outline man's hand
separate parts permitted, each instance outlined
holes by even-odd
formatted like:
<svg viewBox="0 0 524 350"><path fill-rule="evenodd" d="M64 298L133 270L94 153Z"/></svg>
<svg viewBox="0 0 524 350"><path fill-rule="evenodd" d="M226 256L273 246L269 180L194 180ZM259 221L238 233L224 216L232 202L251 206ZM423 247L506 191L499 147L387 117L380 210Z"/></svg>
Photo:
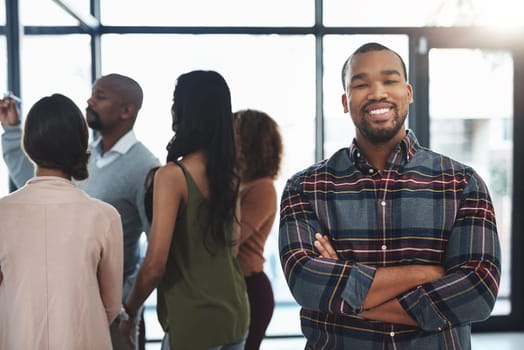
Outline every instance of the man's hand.
<svg viewBox="0 0 524 350"><path fill-rule="evenodd" d="M130 317L130 318L126 320L122 319L119 320L119 330L121 335L124 340L130 347L130 349L135 349L136 324L136 317Z"/></svg>
<svg viewBox="0 0 524 350"><path fill-rule="evenodd" d="M330 242L328 237L325 235L321 235L320 233L316 233L315 236L316 239L314 243L315 247L318 249L320 257L324 258L339 259L337 254Z"/></svg>
<svg viewBox="0 0 524 350"><path fill-rule="evenodd" d="M2 126L9 125L9 126L16 125L20 123L19 113L16 104L16 100L8 96L0 99L0 122Z"/></svg>

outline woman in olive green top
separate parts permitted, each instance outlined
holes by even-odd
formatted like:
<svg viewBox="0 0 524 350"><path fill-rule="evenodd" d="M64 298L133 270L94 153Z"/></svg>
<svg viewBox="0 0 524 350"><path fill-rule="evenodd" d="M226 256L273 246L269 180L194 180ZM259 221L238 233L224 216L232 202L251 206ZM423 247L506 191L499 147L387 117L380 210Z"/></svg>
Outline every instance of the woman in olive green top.
<svg viewBox="0 0 524 350"><path fill-rule="evenodd" d="M213 71L194 71L179 76L174 93L172 112L174 136L168 146L167 164L159 168L154 176L152 202L152 222L147 253L124 307L125 312L131 316L128 321L121 321L120 328L123 335L132 342L135 315L154 288L158 287L157 314L166 334L162 346L167 349L167 341L172 350L243 349L249 322L249 306L244 279L235 257L238 246L239 231L236 218L238 181L234 173L235 153L230 95L229 89L223 77Z"/></svg>

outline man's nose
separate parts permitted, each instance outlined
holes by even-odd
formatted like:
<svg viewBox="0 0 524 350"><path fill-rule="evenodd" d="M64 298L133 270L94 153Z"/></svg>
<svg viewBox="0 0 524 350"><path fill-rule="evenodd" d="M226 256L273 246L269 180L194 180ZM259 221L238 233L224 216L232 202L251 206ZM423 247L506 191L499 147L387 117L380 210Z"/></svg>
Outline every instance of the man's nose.
<svg viewBox="0 0 524 350"><path fill-rule="evenodd" d="M368 96L369 101L370 100L380 100L384 99L388 97L387 89L383 86L383 84L376 83L371 85L370 88Z"/></svg>

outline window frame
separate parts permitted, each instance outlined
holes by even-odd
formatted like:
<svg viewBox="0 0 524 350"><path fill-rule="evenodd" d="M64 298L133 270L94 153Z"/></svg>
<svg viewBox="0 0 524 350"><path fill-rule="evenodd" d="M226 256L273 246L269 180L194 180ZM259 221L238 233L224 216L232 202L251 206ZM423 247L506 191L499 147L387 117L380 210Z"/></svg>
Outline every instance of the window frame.
<svg viewBox="0 0 524 350"><path fill-rule="evenodd" d="M429 113L428 48L464 48L499 49L511 51L514 59L514 71L513 180L511 256L511 297L512 313L506 316L494 316L484 322L473 325L473 332L516 331L524 331L524 302L518 297L524 293L524 284L520 277L524 272L524 255L519 253L524 249L524 236L519 233L524 231L524 215L518 215L524 211L524 161L524 138L518 136L524 135L524 100L519 100L518 96L524 95L524 46L521 42L524 32L524 28L516 29L512 32L499 32L487 27L425 27L421 28L409 27L380 28L374 27L324 27L322 18L323 0L315 0L315 24L311 27L236 27L118 26L109 26L99 25L100 11L100 0L90 0L90 14L80 14L74 17L80 21L78 26L21 26L19 19L19 0L5 0L6 24L0 26L0 35L7 37L7 88L16 94L20 93L21 72L20 55L20 36L63 35L74 33L90 34L91 38L91 75L93 82L101 73L101 55L100 38L106 34L123 34L128 33L151 34L237 34L315 35L315 74L316 78L315 93L316 98L315 123L315 156L317 160L324 158L323 79L323 36L331 34L398 34L407 35L409 39L409 75L414 87L415 102L410 106L409 125L415 132L421 144L426 147L429 142ZM82 22L79 18L89 18L96 21ZM301 336L291 333L288 337Z"/></svg>

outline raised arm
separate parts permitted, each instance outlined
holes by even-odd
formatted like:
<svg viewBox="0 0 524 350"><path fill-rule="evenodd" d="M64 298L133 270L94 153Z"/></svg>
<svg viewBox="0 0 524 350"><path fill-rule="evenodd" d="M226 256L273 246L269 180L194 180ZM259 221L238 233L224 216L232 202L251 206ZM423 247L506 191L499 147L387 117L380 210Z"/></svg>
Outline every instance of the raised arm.
<svg viewBox="0 0 524 350"><path fill-rule="evenodd" d="M1 137L3 157L8 169L10 177L17 187L22 187L34 174L34 165L26 156L21 147L22 132L19 114L15 101L11 98L4 98L0 100L0 122L4 128L4 132Z"/></svg>

